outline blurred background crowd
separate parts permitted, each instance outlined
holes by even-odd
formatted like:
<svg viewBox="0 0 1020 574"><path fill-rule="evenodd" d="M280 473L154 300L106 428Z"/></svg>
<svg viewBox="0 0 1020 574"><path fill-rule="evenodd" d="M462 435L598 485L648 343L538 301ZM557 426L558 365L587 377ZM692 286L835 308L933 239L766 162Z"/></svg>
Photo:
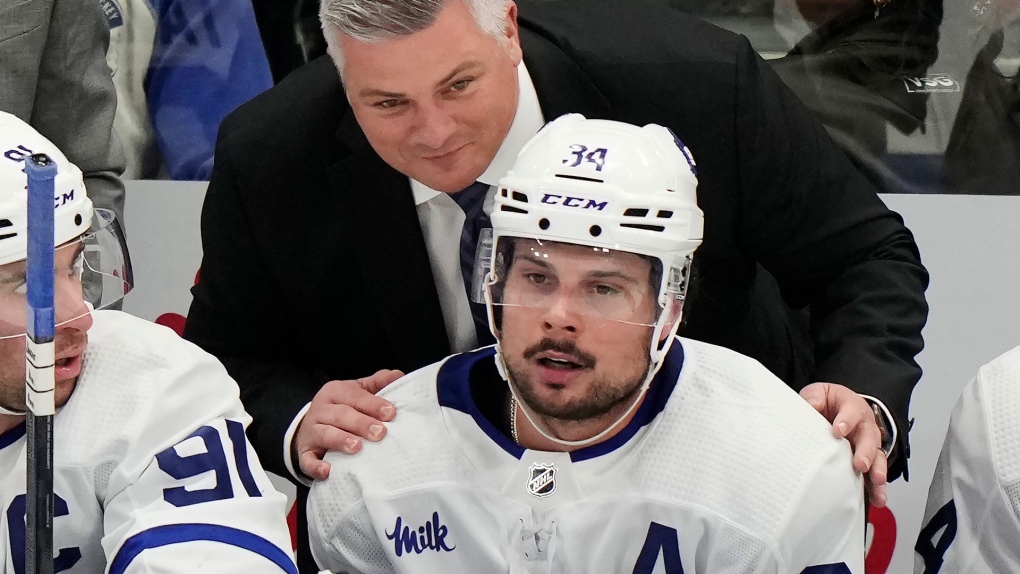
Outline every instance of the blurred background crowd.
<svg viewBox="0 0 1020 574"><path fill-rule="evenodd" d="M1016 0L895 0L879 8L870 0L665 0L669 6L744 35L824 124L860 168L886 193L1020 194L1020 96L1016 79L1020 60L1020 3ZM255 18L275 83L308 60L325 54L325 44L318 25L316 0L254 1Z"/></svg>
<svg viewBox="0 0 1020 574"><path fill-rule="evenodd" d="M1016 194L1020 180L1020 102L1016 77L1020 56L1020 0L894 0L879 7L871 0L648 0L662 3L748 37L757 51L820 119L853 160L886 193ZM0 71L15 87L0 94L0 108L31 122L45 135L67 150L70 136L59 134L68 124L104 121L99 83L89 81L97 54L103 50L116 87L115 142L92 142L76 161L100 179L122 171L125 179L207 180L211 172L217 127L226 114L279 81L301 65L326 53L315 0L254 0L250 3L219 0L52 0L17 3L0 11L8 15L0 24ZM109 30L108 50L101 30L86 29L100 19ZM69 103L91 109L70 119ZM104 203L118 207L115 189ZM95 129L79 124L77 133L97 133Z"/></svg>

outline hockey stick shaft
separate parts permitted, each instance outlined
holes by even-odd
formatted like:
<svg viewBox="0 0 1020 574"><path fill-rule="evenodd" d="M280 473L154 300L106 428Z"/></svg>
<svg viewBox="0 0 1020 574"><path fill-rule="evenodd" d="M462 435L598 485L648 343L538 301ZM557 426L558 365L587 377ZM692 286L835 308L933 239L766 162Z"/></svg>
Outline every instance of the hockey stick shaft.
<svg viewBox="0 0 1020 574"><path fill-rule="evenodd" d="M54 181L57 171L55 163L45 154L36 154L27 159L25 170L28 177L28 245L26 267L28 310L27 322L26 375L27 429L26 574L53 574L53 417L55 413L54 348L55 317L54 294Z"/></svg>

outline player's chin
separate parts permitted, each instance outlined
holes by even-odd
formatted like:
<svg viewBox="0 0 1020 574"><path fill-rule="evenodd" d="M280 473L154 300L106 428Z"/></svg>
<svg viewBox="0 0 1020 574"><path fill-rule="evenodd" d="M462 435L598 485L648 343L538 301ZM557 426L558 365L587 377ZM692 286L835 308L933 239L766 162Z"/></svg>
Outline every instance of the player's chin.
<svg viewBox="0 0 1020 574"><path fill-rule="evenodd" d="M558 416L564 413L573 411L577 403L584 402L588 397L591 386L587 381L573 380L568 383L561 383L539 380L532 386L531 393L535 400L543 406L544 414L552 416Z"/></svg>
<svg viewBox="0 0 1020 574"><path fill-rule="evenodd" d="M17 400L0 400L0 407L6 410L17 413L22 413L27 411L27 405L24 400L23 395Z"/></svg>

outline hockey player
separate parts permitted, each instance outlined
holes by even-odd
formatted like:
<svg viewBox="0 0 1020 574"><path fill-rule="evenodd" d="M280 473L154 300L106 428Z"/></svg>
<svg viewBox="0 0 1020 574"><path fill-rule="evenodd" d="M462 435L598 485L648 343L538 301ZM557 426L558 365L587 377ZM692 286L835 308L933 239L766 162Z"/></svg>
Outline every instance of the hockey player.
<svg viewBox="0 0 1020 574"><path fill-rule="evenodd" d="M973 381L966 386L952 413L948 433L933 477L921 530L915 548L915 574L989 573L1020 572L1020 346L982 367Z"/></svg>
<svg viewBox="0 0 1020 574"><path fill-rule="evenodd" d="M399 411L385 439L353 455L330 453L331 475L312 486L308 510L311 547L320 566L338 572L548 572L649 573L654 572L863 573L865 527L862 478L853 471L849 443L833 437L824 418L758 363L729 350L675 337L688 286L692 254L701 242L703 216L696 204L694 159L669 130L653 124L644 127L568 115L544 127L522 151L513 170L501 180L492 217L493 237L479 263L495 346L455 356L404 377L381 392ZM507 384L504 394L490 390Z"/></svg>
<svg viewBox="0 0 1020 574"><path fill-rule="evenodd" d="M130 272L117 222L104 210L94 209L82 183L82 174L51 143L12 115L0 113L0 424L0 572L22 574L25 570L26 505L25 336L26 178L23 159L30 153L46 153L59 167L55 187L55 345L56 415L54 421L54 573L210 573L296 572L285 517L285 498L272 488L243 432L250 419L240 404L236 385L217 361L170 330L116 311L93 311L120 299L130 287ZM82 281L98 287L83 300Z"/></svg>

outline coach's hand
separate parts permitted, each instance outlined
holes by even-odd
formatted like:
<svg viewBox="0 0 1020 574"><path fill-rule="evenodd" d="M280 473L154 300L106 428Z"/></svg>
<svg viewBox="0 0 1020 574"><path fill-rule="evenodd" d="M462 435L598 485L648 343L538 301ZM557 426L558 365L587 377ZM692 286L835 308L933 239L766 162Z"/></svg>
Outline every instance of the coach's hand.
<svg viewBox="0 0 1020 574"><path fill-rule="evenodd" d="M829 421L833 426L834 435L839 438L847 438L853 450L853 465L860 472L865 473L866 486L872 504L878 507L885 507L887 500L887 459L880 447L882 442L881 432L876 423L874 412L866 400L855 392L842 385L822 382L810 384L800 391L800 395Z"/></svg>
<svg viewBox="0 0 1020 574"><path fill-rule="evenodd" d="M292 459L298 461L301 472L313 479L322 480L328 478L330 465L322 460L326 452L331 450L353 454L360 450L363 438L373 441L381 440L387 431L382 422L392 421L396 410L390 402L376 396L377 392L404 375L400 370L381 370L370 376L354 380L335 380L327 382L314 397L308 410L298 425L291 446Z"/></svg>

